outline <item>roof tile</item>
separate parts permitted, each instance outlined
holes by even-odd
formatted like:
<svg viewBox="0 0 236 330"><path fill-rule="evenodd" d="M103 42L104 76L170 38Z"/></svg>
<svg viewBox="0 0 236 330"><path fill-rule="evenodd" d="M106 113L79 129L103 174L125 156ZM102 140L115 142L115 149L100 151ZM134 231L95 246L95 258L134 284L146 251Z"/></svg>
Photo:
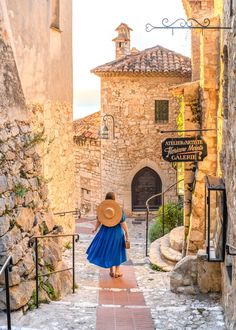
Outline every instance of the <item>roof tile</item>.
<svg viewBox="0 0 236 330"><path fill-rule="evenodd" d="M167 49L160 46L155 47L149 48L142 51L138 51L137 53L132 53L124 57L105 64L97 67L91 70L91 72L100 75L107 75L117 73L117 74L130 73L148 73L148 74L152 73L174 75L184 75L191 76L191 59L183 55Z"/></svg>

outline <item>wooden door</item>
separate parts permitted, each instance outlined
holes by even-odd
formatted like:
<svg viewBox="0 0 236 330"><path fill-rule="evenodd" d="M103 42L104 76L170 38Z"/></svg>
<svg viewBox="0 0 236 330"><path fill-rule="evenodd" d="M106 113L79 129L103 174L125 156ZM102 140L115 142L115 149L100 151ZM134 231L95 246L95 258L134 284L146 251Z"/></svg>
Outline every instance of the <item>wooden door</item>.
<svg viewBox="0 0 236 330"><path fill-rule="evenodd" d="M148 167L145 167L138 172L137 172L133 179L132 184L132 210L135 211L142 210L140 211L147 209L145 204L147 199L156 194L162 192L162 182L160 177L155 171ZM150 204L150 209L158 209L161 204L161 196L158 196L150 201L149 206Z"/></svg>

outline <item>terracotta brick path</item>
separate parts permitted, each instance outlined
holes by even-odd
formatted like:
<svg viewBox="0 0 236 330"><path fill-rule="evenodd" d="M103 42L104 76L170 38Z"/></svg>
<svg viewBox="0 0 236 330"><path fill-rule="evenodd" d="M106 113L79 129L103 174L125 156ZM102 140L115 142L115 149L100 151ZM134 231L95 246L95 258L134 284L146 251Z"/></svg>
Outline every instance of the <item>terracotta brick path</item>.
<svg viewBox="0 0 236 330"><path fill-rule="evenodd" d="M119 278L112 278L108 275L109 270L100 270L100 278L99 285L101 289L99 293L99 305L97 308L97 313L96 330L144 330L153 330L154 326L149 308L146 307L146 306L142 292L133 292L132 289L138 289L133 266L122 266L123 277Z"/></svg>
<svg viewBox="0 0 236 330"><path fill-rule="evenodd" d="M109 275L109 269L100 269L99 284L100 289L99 294L98 305L96 313L96 330L151 330L155 329L152 319L150 309L146 306L143 294L142 292L134 292L139 290L138 288L134 270L132 263L121 267L123 277L119 278L111 278ZM90 234L92 229L89 227L84 227L83 220L79 220L77 224L77 229L80 234ZM90 226L94 221L90 221Z"/></svg>

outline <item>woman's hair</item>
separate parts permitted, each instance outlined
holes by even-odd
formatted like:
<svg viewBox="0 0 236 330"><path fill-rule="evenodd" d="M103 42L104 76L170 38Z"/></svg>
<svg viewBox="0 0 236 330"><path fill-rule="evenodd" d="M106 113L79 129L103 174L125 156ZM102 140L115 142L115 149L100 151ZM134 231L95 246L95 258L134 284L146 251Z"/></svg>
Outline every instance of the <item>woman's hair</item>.
<svg viewBox="0 0 236 330"><path fill-rule="evenodd" d="M115 200L115 196L114 192L108 192L105 197L106 201L108 199Z"/></svg>

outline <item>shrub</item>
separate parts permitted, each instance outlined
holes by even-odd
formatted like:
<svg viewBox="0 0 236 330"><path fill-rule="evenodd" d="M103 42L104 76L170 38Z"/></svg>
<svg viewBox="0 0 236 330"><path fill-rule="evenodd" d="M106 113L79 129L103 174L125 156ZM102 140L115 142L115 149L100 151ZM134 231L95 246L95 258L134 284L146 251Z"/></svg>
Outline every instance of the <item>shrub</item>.
<svg viewBox="0 0 236 330"><path fill-rule="evenodd" d="M171 202L165 205L164 210L164 234L165 234L169 233L172 229L183 224L183 207L179 203L175 203ZM150 227L149 234L149 238L150 242L152 242L157 239L163 236L162 221L162 207L160 207L157 212L157 217L154 224Z"/></svg>

